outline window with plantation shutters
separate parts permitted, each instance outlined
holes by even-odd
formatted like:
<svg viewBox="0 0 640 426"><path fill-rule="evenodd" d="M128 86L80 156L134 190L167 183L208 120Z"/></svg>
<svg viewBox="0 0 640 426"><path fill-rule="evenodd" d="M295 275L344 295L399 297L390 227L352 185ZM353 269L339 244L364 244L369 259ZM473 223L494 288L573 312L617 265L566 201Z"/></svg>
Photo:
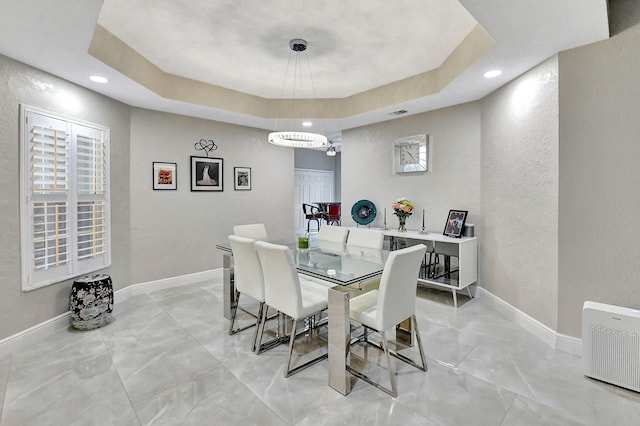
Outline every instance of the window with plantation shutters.
<svg viewBox="0 0 640 426"><path fill-rule="evenodd" d="M21 110L21 199L22 289L27 291L96 271L110 265L109 163L109 129L102 126L80 122L29 107L23 106Z"/></svg>

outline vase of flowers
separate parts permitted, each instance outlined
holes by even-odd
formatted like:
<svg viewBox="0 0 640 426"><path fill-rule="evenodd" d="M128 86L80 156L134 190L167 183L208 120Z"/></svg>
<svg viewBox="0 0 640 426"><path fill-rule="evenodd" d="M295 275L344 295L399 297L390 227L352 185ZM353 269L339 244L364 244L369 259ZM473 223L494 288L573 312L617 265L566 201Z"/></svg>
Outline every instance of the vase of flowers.
<svg viewBox="0 0 640 426"><path fill-rule="evenodd" d="M402 197L397 200L392 206L394 213L399 219L399 224L398 231L403 232L407 232L406 225L406 220L412 213L414 206L412 202L406 198Z"/></svg>

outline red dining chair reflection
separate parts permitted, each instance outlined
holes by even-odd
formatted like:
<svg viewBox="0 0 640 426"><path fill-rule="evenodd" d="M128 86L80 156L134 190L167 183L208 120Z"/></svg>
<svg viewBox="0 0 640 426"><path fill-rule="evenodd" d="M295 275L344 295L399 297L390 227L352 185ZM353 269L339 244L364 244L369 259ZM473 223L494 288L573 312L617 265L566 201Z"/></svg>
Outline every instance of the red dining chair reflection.
<svg viewBox="0 0 640 426"><path fill-rule="evenodd" d="M341 216L341 204L335 203L337 204L328 204L328 211L324 213L324 219L328 225L336 225L340 226Z"/></svg>
<svg viewBox="0 0 640 426"><path fill-rule="evenodd" d="M308 204L304 203L302 204L304 216L307 221L307 233L311 232L310 231L310 225L311 221L315 221L317 226L317 231L320 229L321 221L324 217L323 212L320 211L318 207Z"/></svg>

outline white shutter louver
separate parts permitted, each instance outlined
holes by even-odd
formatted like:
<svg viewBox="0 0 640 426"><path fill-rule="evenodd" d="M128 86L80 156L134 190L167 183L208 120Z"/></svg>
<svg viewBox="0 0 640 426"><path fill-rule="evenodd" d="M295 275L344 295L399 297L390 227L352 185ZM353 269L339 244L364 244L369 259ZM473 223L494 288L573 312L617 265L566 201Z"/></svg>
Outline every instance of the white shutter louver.
<svg viewBox="0 0 640 426"><path fill-rule="evenodd" d="M80 123L28 107L21 107L22 121L21 169L22 223L22 289L27 291L102 269L110 264L109 149L109 129L99 126Z"/></svg>

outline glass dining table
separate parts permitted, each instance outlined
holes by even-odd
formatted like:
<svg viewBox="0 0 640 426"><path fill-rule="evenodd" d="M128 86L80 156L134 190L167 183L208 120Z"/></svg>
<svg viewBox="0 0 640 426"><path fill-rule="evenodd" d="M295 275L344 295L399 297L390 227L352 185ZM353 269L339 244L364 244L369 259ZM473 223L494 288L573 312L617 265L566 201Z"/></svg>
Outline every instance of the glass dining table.
<svg viewBox="0 0 640 426"><path fill-rule="evenodd" d="M366 291L364 284L381 276L389 251L317 241L312 241L309 248L299 249L296 244L286 244L290 249L299 273L334 284L328 291L328 344L329 386L346 396L351 391L352 376L347 370L351 333L349 314L349 299ZM223 257L224 282L223 315L230 320L232 307L237 301L235 288L233 282L233 258L231 249L228 243L215 245Z"/></svg>

